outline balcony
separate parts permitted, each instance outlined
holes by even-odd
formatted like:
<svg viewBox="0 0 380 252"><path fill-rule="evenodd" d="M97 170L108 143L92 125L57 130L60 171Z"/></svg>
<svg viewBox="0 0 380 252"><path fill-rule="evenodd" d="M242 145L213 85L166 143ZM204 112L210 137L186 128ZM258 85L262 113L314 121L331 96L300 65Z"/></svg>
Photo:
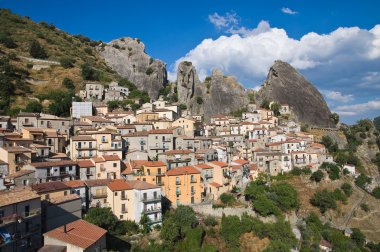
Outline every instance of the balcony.
<svg viewBox="0 0 380 252"><path fill-rule="evenodd" d="M25 126L33 126L35 125L31 122L22 122L22 125Z"/></svg>
<svg viewBox="0 0 380 252"><path fill-rule="evenodd" d="M127 196L125 195L121 195L121 200L127 200Z"/></svg>
<svg viewBox="0 0 380 252"><path fill-rule="evenodd" d="M191 195L194 195L195 194L195 190L192 190L191 193Z"/></svg>
<svg viewBox="0 0 380 252"><path fill-rule="evenodd" d="M178 158L176 159L168 159L167 162L170 163L184 163L191 162L191 158Z"/></svg>
<svg viewBox="0 0 380 252"><path fill-rule="evenodd" d="M162 181L157 181L156 184L158 186L163 186L164 184L164 182Z"/></svg>
<svg viewBox="0 0 380 252"><path fill-rule="evenodd" d="M213 178L213 174L205 174L205 178L208 179Z"/></svg>
<svg viewBox="0 0 380 252"><path fill-rule="evenodd" d="M106 171L106 168L102 167L104 168L100 168L101 173L102 172Z"/></svg>
<svg viewBox="0 0 380 252"><path fill-rule="evenodd" d="M180 191L176 191L176 195L178 196L182 194L181 193Z"/></svg>
<svg viewBox="0 0 380 252"><path fill-rule="evenodd" d="M123 209L122 208L121 213L128 213L127 209Z"/></svg>
<svg viewBox="0 0 380 252"><path fill-rule="evenodd" d="M191 178L190 183L197 183L197 180L196 179L192 179Z"/></svg>
<svg viewBox="0 0 380 252"><path fill-rule="evenodd" d="M94 199L105 198L107 197L107 193L105 192L106 193L102 193L92 194L92 198Z"/></svg>
<svg viewBox="0 0 380 252"><path fill-rule="evenodd" d="M161 212L161 208L157 207L158 208L145 209L144 208L143 213L148 214L156 213Z"/></svg>
<svg viewBox="0 0 380 252"><path fill-rule="evenodd" d="M28 219L38 215L41 213L41 209L38 208L28 212L24 212L20 214L15 214L17 213L8 216L2 217L0 219L0 227L14 222L20 220L24 219Z"/></svg>
<svg viewBox="0 0 380 252"><path fill-rule="evenodd" d="M162 139L162 142L171 142L171 138L164 138L166 139Z"/></svg>
<svg viewBox="0 0 380 252"><path fill-rule="evenodd" d="M146 141L140 141L140 145L146 145Z"/></svg>
<svg viewBox="0 0 380 252"><path fill-rule="evenodd" d="M140 200L145 203L153 202L157 201L161 201L161 195L154 197L142 197Z"/></svg>
<svg viewBox="0 0 380 252"><path fill-rule="evenodd" d="M75 149L78 150L93 150L96 149L91 146L88 147L84 146L75 146Z"/></svg>
<svg viewBox="0 0 380 252"><path fill-rule="evenodd" d="M86 176L93 176L94 175L93 171L86 171Z"/></svg>
<svg viewBox="0 0 380 252"><path fill-rule="evenodd" d="M181 181L177 180L176 183L176 185L181 185Z"/></svg>
<svg viewBox="0 0 380 252"><path fill-rule="evenodd" d="M150 146L149 148L152 150L168 150L169 148L169 146L161 145L157 145L159 146Z"/></svg>
<svg viewBox="0 0 380 252"><path fill-rule="evenodd" d="M193 149L193 145L187 145L186 148L189 149Z"/></svg>
<svg viewBox="0 0 380 252"><path fill-rule="evenodd" d="M151 225L155 224L160 223L162 222L162 218L157 218L153 220L150 220L149 218L148 224Z"/></svg>

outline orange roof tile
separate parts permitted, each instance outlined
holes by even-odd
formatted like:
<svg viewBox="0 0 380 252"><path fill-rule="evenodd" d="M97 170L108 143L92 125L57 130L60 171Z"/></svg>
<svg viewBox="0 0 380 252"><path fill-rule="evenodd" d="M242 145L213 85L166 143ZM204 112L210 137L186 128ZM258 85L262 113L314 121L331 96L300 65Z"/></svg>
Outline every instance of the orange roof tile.
<svg viewBox="0 0 380 252"><path fill-rule="evenodd" d="M223 186L215 182L211 182L212 183L208 183L210 184L208 185L218 188Z"/></svg>
<svg viewBox="0 0 380 252"><path fill-rule="evenodd" d="M109 182L108 185L107 185L110 190L113 191L130 190L133 189L132 186L123 179L116 179L114 180Z"/></svg>
<svg viewBox="0 0 380 252"><path fill-rule="evenodd" d="M78 161L78 164L80 168L84 168L95 167L95 164L90 160L80 160L82 161Z"/></svg>
<svg viewBox="0 0 380 252"><path fill-rule="evenodd" d="M172 134L173 132L173 130L165 129L154 129L156 130L151 130L147 132L150 134Z"/></svg>
<svg viewBox="0 0 380 252"><path fill-rule="evenodd" d="M212 169L213 167L206 164L199 164L194 166L197 168L204 169Z"/></svg>
<svg viewBox="0 0 380 252"><path fill-rule="evenodd" d="M107 233L107 231L95 225L80 219L70 223L66 225L66 233L64 226L59 227L48 232L43 235L49 237L50 237L75 246L85 249L91 246L95 243Z"/></svg>
<svg viewBox="0 0 380 252"><path fill-rule="evenodd" d="M213 162L208 162L211 164L222 167L226 167L229 165L227 163L219 161L211 161Z"/></svg>
<svg viewBox="0 0 380 252"><path fill-rule="evenodd" d="M72 180L70 181L64 181L63 183L68 186L72 188L85 187L85 185L84 181L80 180Z"/></svg>
<svg viewBox="0 0 380 252"><path fill-rule="evenodd" d="M171 155L182 154L189 154L194 152L190 150L170 150L168 151L167 151L161 154Z"/></svg>
<svg viewBox="0 0 380 252"><path fill-rule="evenodd" d="M250 163L246 160L242 159L238 159L231 162L237 163L241 165L247 164Z"/></svg>
<svg viewBox="0 0 380 252"><path fill-rule="evenodd" d="M103 158L105 161L120 161L120 159L118 155L104 155Z"/></svg>
<svg viewBox="0 0 380 252"><path fill-rule="evenodd" d="M194 167L192 166L184 166L176 168L175 168L168 171L167 172L166 174L169 176L173 176L189 174L200 174L200 171Z"/></svg>

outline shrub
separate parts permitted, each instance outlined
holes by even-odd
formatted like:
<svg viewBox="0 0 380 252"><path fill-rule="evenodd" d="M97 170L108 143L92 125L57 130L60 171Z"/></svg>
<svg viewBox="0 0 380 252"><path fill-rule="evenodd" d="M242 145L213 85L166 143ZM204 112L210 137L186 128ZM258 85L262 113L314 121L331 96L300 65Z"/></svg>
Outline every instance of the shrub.
<svg viewBox="0 0 380 252"><path fill-rule="evenodd" d="M118 235L133 234L135 234L139 232L139 227L137 223L133 221L127 220L122 220L117 222L114 228L114 233Z"/></svg>
<svg viewBox="0 0 380 252"><path fill-rule="evenodd" d="M186 110L187 109L187 105L185 104L180 104L180 106L179 106L181 110Z"/></svg>
<svg viewBox="0 0 380 252"><path fill-rule="evenodd" d="M336 165L331 165L330 167L329 174L329 178L332 180L338 180L340 177L340 170L338 166Z"/></svg>
<svg viewBox="0 0 380 252"><path fill-rule="evenodd" d="M62 82L62 85L68 89L75 89L75 86L73 82L70 78L65 77Z"/></svg>
<svg viewBox="0 0 380 252"><path fill-rule="evenodd" d="M209 216L206 217L204 221L204 224L207 226L215 226L219 223L218 222L214 216L209 215Z"/></svg>
<svg viewBox="0 0 380 252"><path fill-rule="evenodd" d="M348 202L347 201L347 196L341 191L343 190L341 190L337 188L337 190L336 188L333 192L333 196L335 200L338 200L344 203Z"/></svg>
<svg viewBox="0 0 380 252"><path fill-rule="evenodd" d="M47 55L44 49L40 44L39 42L34 40L34 41L31 42L29 48L29 53L33 58L46 59L47 57Z"/></svg>
<svg viewBox="0 0 380 252"><path fill-rule="evenodd" d="M88 80L99 81L100 77L100 73L88 64L86 63L82 65L81 66L81 73L82 77L84 80Z"/></svg>
<svg viewBox="0 0 380 252"><path fill-rule="evenodd" d="M150 75L154 72L152 68L150 67L147 68L145 73L148 75Z"/></svg>
<svg viewBox="0 0 380 252"><path fill-rule="evenodd" d="M369 204L364 203L363 202L360 206L363 211L368 212L370 211L370 209L368 205Z"/></svg>
<svg viewBox="0 0 380 252"><path fill-rule="evenodd" d="M26 64L26 66L28 69L32 69L33 67L33 63L29 62Z"/></svg>
<svg viewBox="0 0 380 252"><path fill-rule="evenodd" d="M239 245L239 238L244 231L244 226L241 222L238 216L227 216L223 215L222 217L221 224L221 234L222 236L225 240L229 247L238 249Z"/></svg>
<svg viewBox="0 0 380 252"><path fill-rule="evenodd" d="M349 183L345 182L346 183L342 184L341 188L345 194L345 195L349 197L351 196L353 191L352 187Z"/></svg>
<svg viewBox="0 0 380 252"><path fill-rule="evenodd" d="M197 103L199 104L203 104L203 98L198 96L197 99Z"/></svg>
<svg viewBox="0 0 380 252"><path fill-rule="evenodd" d="M220 199L223 204L230 205L236 202L235 196L229 193L223 193L220 195Z"/></svg>
<svg viewBox="0 0 380 252"><path fill-rule="evenodd" d="M252 201L253 209L260 214L260 215L265 217L269 215L276 215L276 216L280 214L280 210L275 203L266 196L264 195L259 195L257 198Z"/></svg>
<svg viewBox="0 0 380 252"><path fill-rule="evenodd" d="M332 193L325 189L321 191L317 191L312 197L310 201L313 206L319 207L320 211L323 213L324 213L329 209L336 209L337 206L334 198Z"/></svg>
<svg viewBox="0 0 380 252"><path fill-rule="evenodd" d="M90 55L92 55L92 49L88 47L86 47L85 49L84 47L84 52Z"/></svg>
<svg viewBox="0 0 380 252"><path fill-rule="evenodd" d="M62 67L66 69L74 67L74 63L77 61L75 59L67 57L64 57L60 59L60 63Z"/></svg>
<svg viewBox="0 0 380 252"><path fill-rule="evenodd" d="M303 168L302 169L302 173L306 175L308 175L312 174L312 172L310 168L306 167L305 167Z"/></svg>
<svg viewBox="0 0 380 252"><path fill-rule="evenodd" d="M297 176L301 175L302 171L301 168L297 167L294 167L291 172L291 174Z"/></svg>
<svg viewBox="0 0 380 252"><path fill-rule="evenodd" d="M30 102L29 102L26 107L25 110L26 112L37 113L41 113L43 108L40 102L34 100Z"/></svg>
<svg viewBox="0 0 380 252"><path fill-rule="evenodd" d="M367 183L371 183L372 180L373 179L363 174L360 174L355 180L355 184L360 187L363 188L364 188Z"/></svg>
<svg viewBox="0 0 380 252"><path fill-rule="evenodd" d="M372 192L372 194L375 198L380 199L380 187L376 187Z"/></svg>
<svg viewBox="0 0 380 252"><path fill-rule="evenodd" d="M317 172L313 172L310 178L310 180L317 182L319 182L323 179L324 175L324 173L320 170L315 171Z"/></svg>
<svg viewBox="0 0 380 252"><path fill-rule="evenodd" d="M12 49L12 48L16 48L17 46L17 45L13 40L9 34L5 33L0 33L0 43L4 45L6 47Z"/></svg>

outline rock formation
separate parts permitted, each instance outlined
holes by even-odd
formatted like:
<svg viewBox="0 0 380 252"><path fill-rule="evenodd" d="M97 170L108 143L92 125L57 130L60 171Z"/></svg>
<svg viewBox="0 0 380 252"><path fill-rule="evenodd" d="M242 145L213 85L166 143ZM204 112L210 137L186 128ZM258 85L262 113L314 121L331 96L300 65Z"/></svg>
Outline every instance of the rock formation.
<svg viewBox="0 0 380 252"><path fill-rule="evenodd" d="M114 40L103 47L99 47L100 54L105 60L108 66L122 76L127 78L138 87L139 90L147 91L149 95L152 99L156 99L159 94L159 90L165 86L167 82L167 75L166 64L159 60L155 60L145 53L145 45L140 40L127 37L115 40Z"/></svg>
<svg viewBox="0 0 380 252"><path fill-rule="evenodd" d="M257 99L259 102L265 99L272 101L276 101L280 103L288 104L292 109L296 118L300 121L314 126L325 127L336 127L330 117L331 113L323 97L317 89L309 82L294 68L288 63L277 60L270 69L266 80L262 89L259 91Z"/></svg>
<svg viewBox="0 0 380 252"><path fill-rule="evenodd" d="M204 82L200 82L195 69L191 62L180 62L177 74L177 87L179 102L187 105L188 109L194 114L203 115L206 122L209 121L210 115L223 114L229 114L243 108L248 105L248 99L244 88L233 76L224 76L220 70L214 69L211 76L206 78Z"/></svg>

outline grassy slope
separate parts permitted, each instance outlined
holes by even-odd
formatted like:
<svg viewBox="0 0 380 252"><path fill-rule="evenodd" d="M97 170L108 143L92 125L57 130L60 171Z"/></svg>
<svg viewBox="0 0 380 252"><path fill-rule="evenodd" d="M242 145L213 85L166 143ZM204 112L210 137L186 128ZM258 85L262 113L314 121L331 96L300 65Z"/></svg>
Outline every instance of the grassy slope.
<svg viewBox="0 0 380 252"><path fill-rule="evenodd" d="M119 78L119 76L107 66L105 62L96 52L95 46L101 42L92 41L84 39L79 39L67 33L45 23L36 23L26 17L22 17L4 10L0 10L0 31L3 33L8 33L17 45L15 49L9 49L0 43L0 56L9 55L13 54L19 56L30 57L29 52L29 45L31 41L37 40L45 50L48 56L47 60L58 61L64 57L74 59L75 63L73 68L66 69L60 66L55 66L37 71L25 68L29 60L21 59L12 60L11 64L19 67L28 70L30 78L34 80L42 80L47 82L47 84L31 85L32 91L28 96L34 96L51 89L64 89L61 84L63 79L66 77L73 79L78 91L84 82L81 73L80 66L84 63L88 63L101 72L101 80L107 82ZM12 103L12 107L21 106L25 105L27 99L23 99L15 95Z"/></svg>

